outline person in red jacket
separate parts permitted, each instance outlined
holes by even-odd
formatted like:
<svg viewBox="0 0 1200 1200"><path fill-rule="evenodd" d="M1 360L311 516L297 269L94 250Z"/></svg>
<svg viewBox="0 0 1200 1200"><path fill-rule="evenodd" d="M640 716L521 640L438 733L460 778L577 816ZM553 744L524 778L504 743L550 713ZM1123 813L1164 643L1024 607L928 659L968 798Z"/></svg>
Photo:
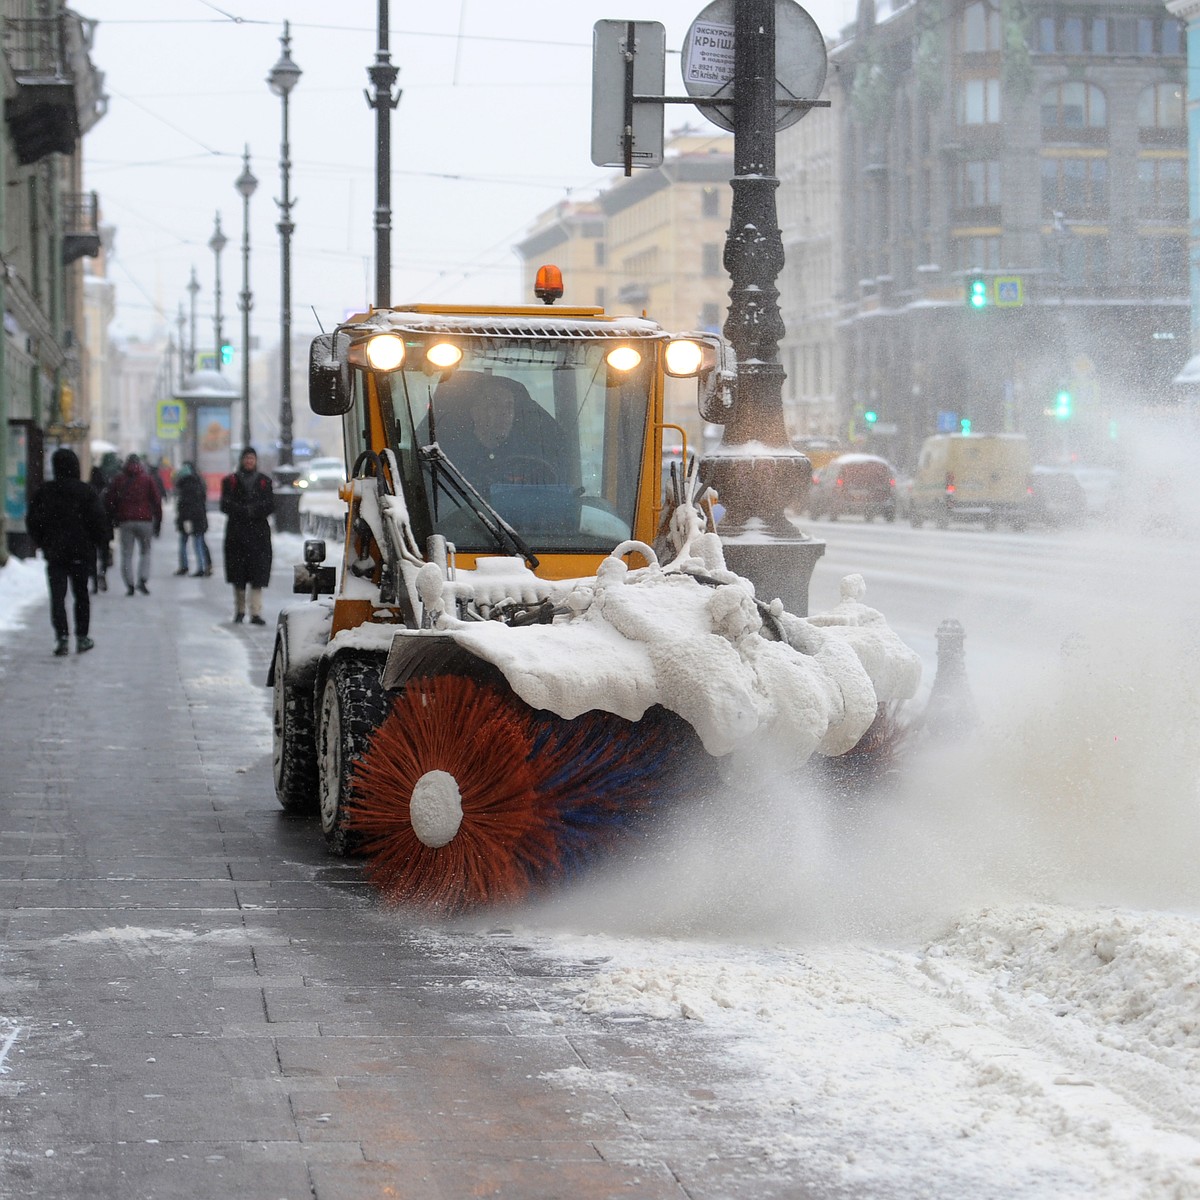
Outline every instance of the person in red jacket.
<svg viewBox="0 0 1200 1200"><path fill-rule="evenodd" d="M114 526L118 528L121 558L121 573L129 596L134 595L135 589L143 594L149 594L148 581L150 570L151 538L159 535L161 529L162 509L159 490L137 455L131 454L106 492L105 503ZM134 550L136 544L138 551L136 579L134 569Z"/></svg>

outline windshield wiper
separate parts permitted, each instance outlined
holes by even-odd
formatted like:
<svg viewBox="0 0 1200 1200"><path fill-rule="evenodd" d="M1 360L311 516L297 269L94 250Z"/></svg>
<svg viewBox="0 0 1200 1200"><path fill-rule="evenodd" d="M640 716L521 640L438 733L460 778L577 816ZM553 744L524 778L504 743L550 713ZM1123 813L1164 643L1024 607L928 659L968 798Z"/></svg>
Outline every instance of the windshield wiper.
<svg viewBox="0 0 1200 1200"><path fill-rule="evenodd" d="M435 442L418 448L419 455L430 465L435 492L439 486L456 496L470 508L501 549L513 549L524 559L532 571L540 562L530 547L517 532L479 492Z"/></svg>

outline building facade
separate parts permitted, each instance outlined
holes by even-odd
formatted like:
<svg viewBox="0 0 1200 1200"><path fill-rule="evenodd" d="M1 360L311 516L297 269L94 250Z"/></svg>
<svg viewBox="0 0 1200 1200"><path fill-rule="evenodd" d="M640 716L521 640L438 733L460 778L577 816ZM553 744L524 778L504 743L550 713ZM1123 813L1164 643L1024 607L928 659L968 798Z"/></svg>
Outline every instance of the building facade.
<svg viewBox="0 0 1200 1200"><path fill-rule="evenodd" d="M1037 5L1030 0L916 0L909 4L862 0L856 24L832 55L841 152L840 401L843 424L861 430L868 412L877 417L873 442L902 466L911 466L923 438L939 430L1018 431L1028 434L1042 457L1102 458L1113 453L1122 415L1131 406L1171 402L1173 380L1188 357L1187 148L1184 118L1185 57L1182 24L1160 4L1139 0L1119 5L1092 0ZM1054 398L1067 394L1066 415Z"/></svg>
<svg viewBox="0 0 1200 1200"><path fill-rule="evenodd" d="M5 329L0 341L0 459L5 471L4 509L0 514L0 561L11 548L23 553L32 551L24 531L25 504L30 490L39 481L46 451L56 445L72 445L86 462L91 422L89 375L85 362L83 258L100 252L97 197L82 192L81 138L104 114L103 78L89 58L93 25L57 0L6 0L0 11L0 72L4 95L4 119L0 131L0 264L0 305Z"/></svg>

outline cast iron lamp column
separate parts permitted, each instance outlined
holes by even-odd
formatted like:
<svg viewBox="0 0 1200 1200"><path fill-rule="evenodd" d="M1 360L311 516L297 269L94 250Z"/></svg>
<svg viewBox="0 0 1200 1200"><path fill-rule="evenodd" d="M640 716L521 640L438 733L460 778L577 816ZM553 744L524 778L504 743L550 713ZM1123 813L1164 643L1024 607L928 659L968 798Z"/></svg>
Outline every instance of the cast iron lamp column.
<svg viewBox="0 0 1200 1200"><path fill-rule="evenodd" d="M214 254L215 262L214 312L215 368L219 374L222 369L222 357L221 350L223 342L222 327L221 255L228 242L221 228L219 211L215 218L214 231L208 244Z"/></svg>
<svg viewBox="0 0 1200 1200"><path fill-rule="evenodd" d="M276 498L276 527L279 531L299 532L298 497L293 486L297 473L293 466L293 418L291 390L291 237L294 230L291 215L288 103L290 94L299 82L301 71L291 58L289 24L285 20L281 39L282 55L271 69L267 81L272 92L280 97L282 112L282 135L280 155L281 197L277 202L281 217L277 225L281 248L281 311L280 450L276 478L279 488Z"/></svg>
<svg viewBox="0 0 1200 1200"><path fill-rule="evenodd" d="M242 317L241 346L241 367L243 404L241 442L243 448L251 444L250 355L250 315L253 299L250 287L250 235L249 230L250 200L258 185L257 178L251 173L249 150L247 145L244 152L243 170L235 182L235 186L243 200L242 275L242 288L239 298L239 307Z"/></svg>
<svg viewBox="0 0 1200 1200"><path fill-rule="evenodd" d="M201 286L198 281L195 269L193 265L187 289L190 301L190 326L187 368L185 374L189 374L195 371L196 365L197 342L196 337L196 299Z"/></svg>

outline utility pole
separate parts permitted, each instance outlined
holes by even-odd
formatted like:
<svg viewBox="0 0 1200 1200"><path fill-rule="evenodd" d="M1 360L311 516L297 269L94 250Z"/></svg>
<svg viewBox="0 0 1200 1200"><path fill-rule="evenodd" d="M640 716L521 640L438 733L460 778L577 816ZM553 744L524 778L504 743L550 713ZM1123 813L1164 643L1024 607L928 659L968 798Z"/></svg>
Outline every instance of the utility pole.
<svg viewBox="0 0 1200 1200"><path fill-rule="evenodd" d="M393 98L392 89L400 71L391 64L389 48L389 0L378 0L378 45L375 64L367 69L373 92L364 92L368 105L376 112L376 195L375 218L376 258L375 307L381 309L390 307L391 258L390 113L397 107L402 93L398 90Z"/></svg>

